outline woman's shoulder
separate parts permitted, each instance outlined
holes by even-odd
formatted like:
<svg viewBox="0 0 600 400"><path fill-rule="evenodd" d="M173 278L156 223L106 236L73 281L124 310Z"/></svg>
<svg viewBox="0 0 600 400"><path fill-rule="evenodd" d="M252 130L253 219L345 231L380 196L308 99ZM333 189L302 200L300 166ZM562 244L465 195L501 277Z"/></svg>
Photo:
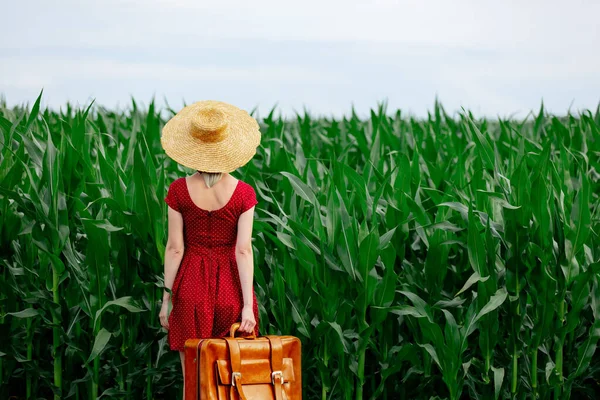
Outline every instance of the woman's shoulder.
<svg viewBox="0 0 600 400"><path fill-rule="evenodd" d="M181 211L182 192L185 182L185 177L181 177L173 180L169 185L166 195L164 199L170 207L177 211Z"/></svg>
<svg viewBox="0 0 600 400"><path fill-rule="evenodd" d="M240 180L238 181L239 188L241 208L241 212L244 212L258 203L256 193L254 187L250 184L244 181Z"/></svg>
<svg viewBox="0 0 600 400"><path fill-rule="evenodd" d="M252 192L254 191L254 187L250 184L247 182L240 179L237 180L239 181L238 184L240 189L245 192Z"/></svg>
<svg viewBox="0 0 600 400"><path fill-rule="evenodd" d="M176 178L173 180L172 179L171 185L180 185L184 183L185 183L187 177L186 176L183 176Z"/></svg>
<svg viewBox="0 0 600 400"><path fill-rule="evenodd" d="M182 189L186 187L186 178L184 175L183 177L179 177L172 180L169 186L169 190L173 190L178 192L182 190Z"/></svg>

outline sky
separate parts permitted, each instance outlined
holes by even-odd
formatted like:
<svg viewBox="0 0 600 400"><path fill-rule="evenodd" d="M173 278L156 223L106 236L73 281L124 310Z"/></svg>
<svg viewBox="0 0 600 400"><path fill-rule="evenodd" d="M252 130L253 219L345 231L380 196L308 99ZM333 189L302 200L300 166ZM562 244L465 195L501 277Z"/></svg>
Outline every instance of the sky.
<svg viewBox="0 0 600 400"><path fill-rule="evenodd" d="M537 111L543 101L547 110L558 114L596 108L600 102L600 0L493 0L370 0L366 1L316 0L289 1L275 0L108 0L0 1L4 16L0 29L0 94L9 105L33 103L43 87L43 105L56 109L69 102L83 108L93 100L104 107L123 109L130 107L132 96L138 104L147 105L153 97L159 106L168 105L175 110L199 100L222 100L264 116L275 107L275 113L287 117L306 111L316 116L339 117L350 114L352 107L363 117L385 100L389 113L401 108L407 115L426 116L437 98L450 114L465 108L480 116L524 117L531 111Z"/></svg>

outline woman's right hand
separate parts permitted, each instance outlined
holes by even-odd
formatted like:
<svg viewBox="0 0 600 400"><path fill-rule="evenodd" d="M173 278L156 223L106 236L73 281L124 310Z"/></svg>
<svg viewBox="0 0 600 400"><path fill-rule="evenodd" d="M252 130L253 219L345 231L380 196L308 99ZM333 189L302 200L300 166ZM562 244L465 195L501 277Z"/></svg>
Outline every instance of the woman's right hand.
<svg viewBox="0 0 600 400"><path fill-rule="evenodd" d="M168 330L169 329L168 316L168 304L169 300L168 299L163 301L159 315L160 322L162 327Z"/></svg>
<svg viewBox="0 0 600 400"><path fill-rule="evenodd" d="M238 329L240 332L244 332L253 333L256 323L254 315L252 306L244 306L242 312L242 321Z"/></svg>

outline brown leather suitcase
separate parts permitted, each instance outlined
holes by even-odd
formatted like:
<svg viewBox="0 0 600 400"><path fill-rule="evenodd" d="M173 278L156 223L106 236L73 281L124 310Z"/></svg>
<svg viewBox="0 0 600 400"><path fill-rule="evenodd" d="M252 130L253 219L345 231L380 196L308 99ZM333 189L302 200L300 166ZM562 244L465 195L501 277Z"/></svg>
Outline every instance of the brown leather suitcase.
<svg viewBox="0 0 600 400"><path fill-rule="evenodd" d="M185 400L302 400L301 342L298 337L270 335L256 337L252 335L234 337L241 323L237 322L232 325L229 338L188 339L185 343Z"/></svg>

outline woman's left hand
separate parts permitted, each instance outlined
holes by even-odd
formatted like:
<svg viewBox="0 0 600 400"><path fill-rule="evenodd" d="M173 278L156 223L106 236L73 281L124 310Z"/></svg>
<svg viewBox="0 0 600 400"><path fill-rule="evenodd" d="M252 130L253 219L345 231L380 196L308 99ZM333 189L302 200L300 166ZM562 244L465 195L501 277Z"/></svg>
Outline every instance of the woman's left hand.
<svg viewBox="0 0 600 400"><path fill-rule="evenodd" d="M168 301L170 300L166 299L168 300L164 300L160 310L159 317L160 322L162 327L168 330L169 329L168 316Z"/></svg>
<svg viewBox="0 0 600 400"><path fill-rule="evenodd" d="M250 306L244 306L242 313L242 321L240 326L238 330L241 332L253 333L256 325L255 316L254 318L253 308Z"/></svg>

